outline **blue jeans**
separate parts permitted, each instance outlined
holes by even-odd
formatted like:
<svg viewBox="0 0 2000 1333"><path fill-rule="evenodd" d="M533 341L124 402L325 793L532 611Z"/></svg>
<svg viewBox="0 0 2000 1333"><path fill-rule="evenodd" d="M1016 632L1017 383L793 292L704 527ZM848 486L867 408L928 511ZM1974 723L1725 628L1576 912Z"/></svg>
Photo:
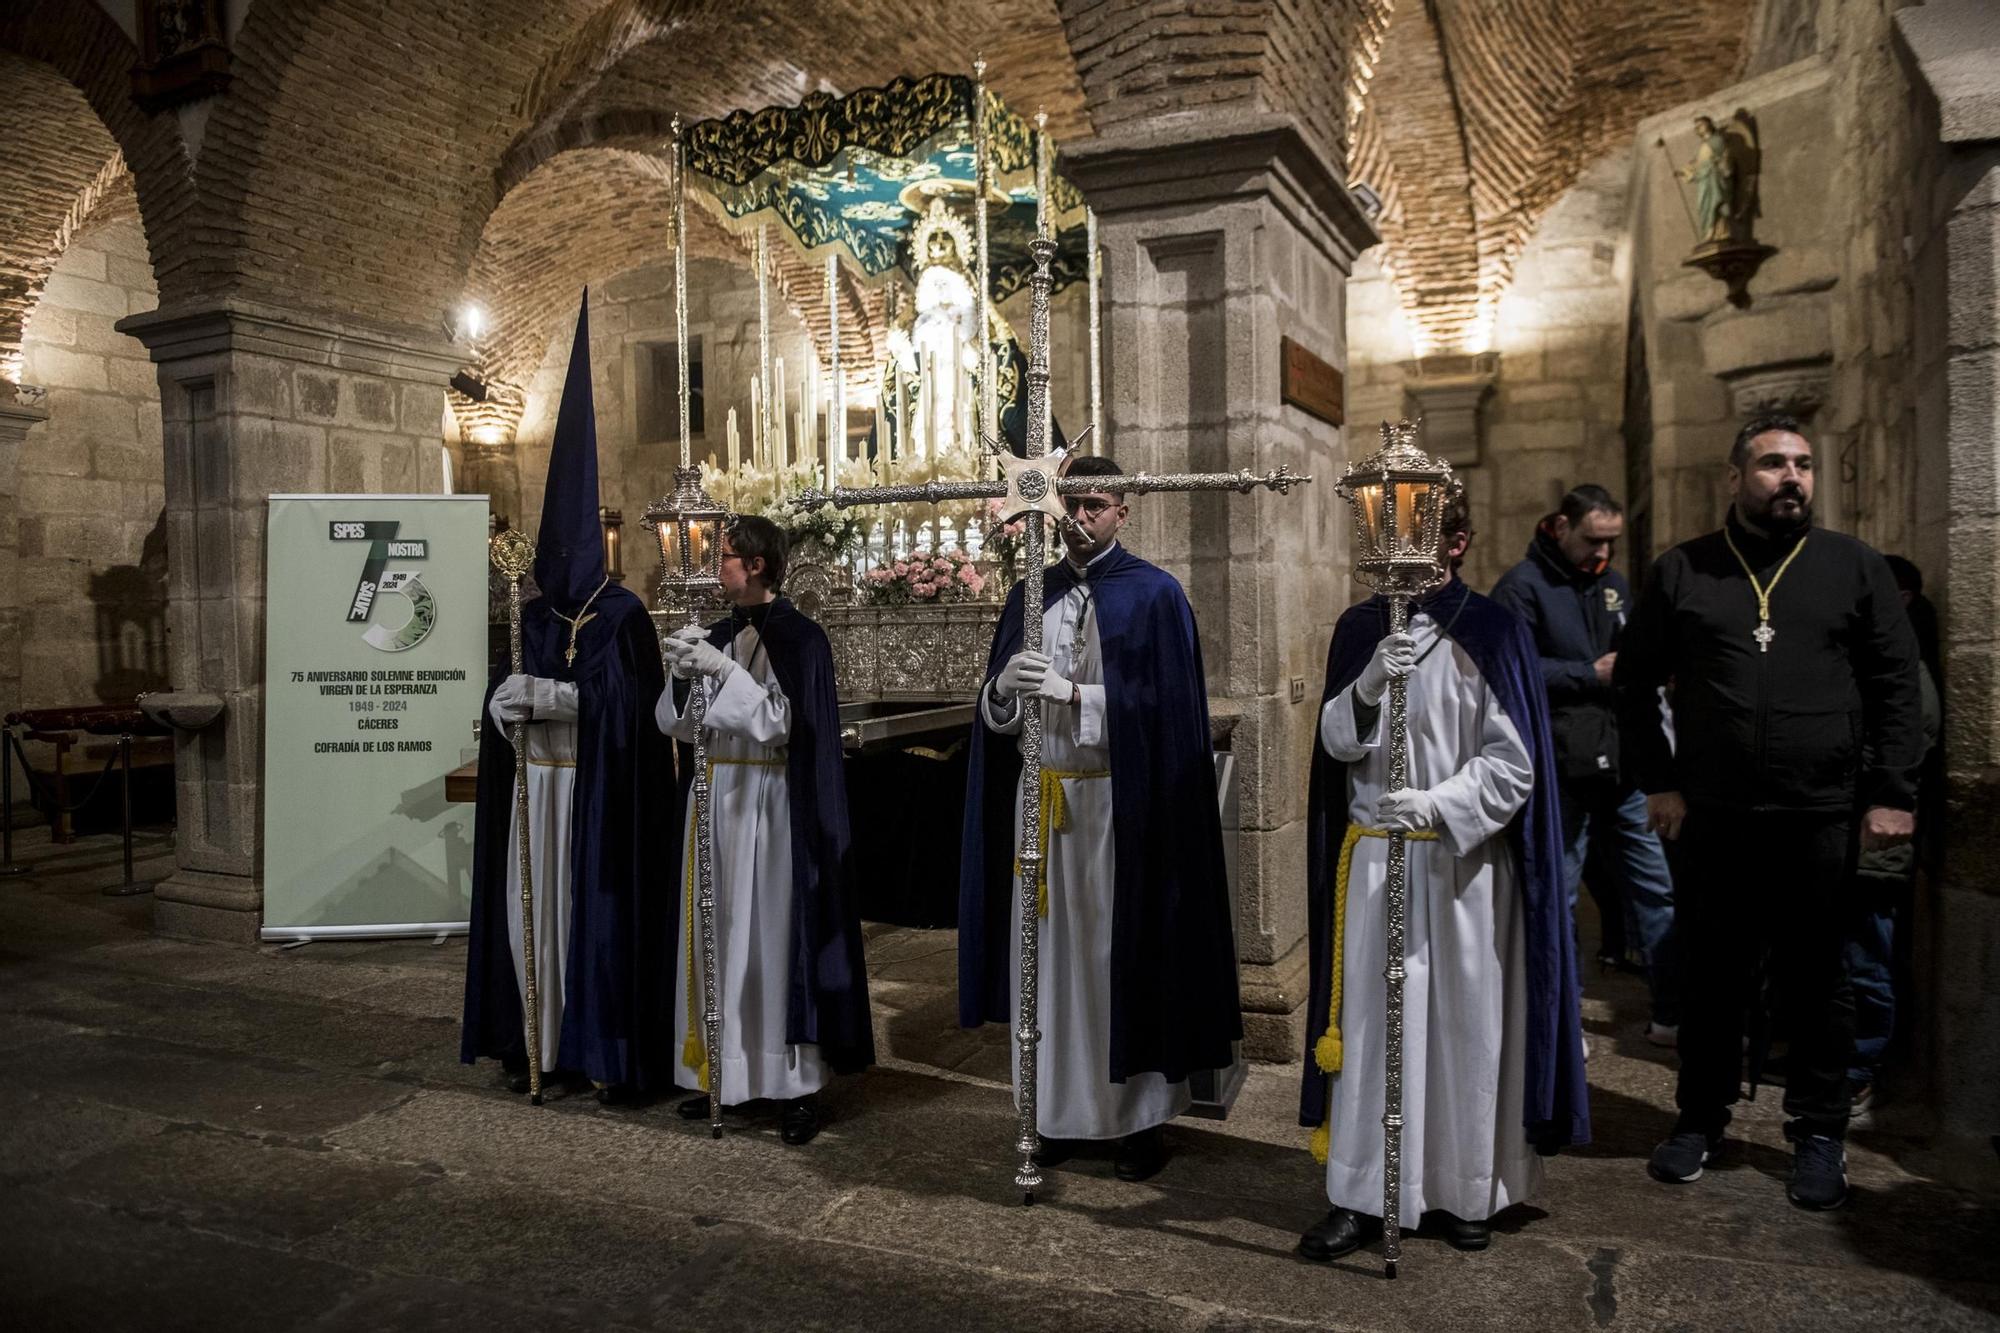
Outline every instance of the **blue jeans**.
<svg viewBox="0 0 2000 1333"><path fill-rule="evenodd" d="M1587 861L1607 867L1616 880L1625 920L1647 968L1653 1022L1671 1027L1679 1023L1679 996L1673 944L1673 885L1659 836L1648 829L1646 795L1635 790L1621 794L1614 790L1574 794L1565 788L1561 801L1564 850L1563 872L1572 918ZM1596 834L1598 856L1591 856L1592 834Z"/></svg>
<svg viewBox="0 0 2000 1333"><path fill-rule="evenodd" d="M1851 1085L1855 1090L1872 1083L1894 1031L1895 1005L1893 962L1895 911L1892 901L1869 902L1857 906L1853 928L1849 932L1845 953L1855 1012L1855 1040L1849 1075Z"/></svg>

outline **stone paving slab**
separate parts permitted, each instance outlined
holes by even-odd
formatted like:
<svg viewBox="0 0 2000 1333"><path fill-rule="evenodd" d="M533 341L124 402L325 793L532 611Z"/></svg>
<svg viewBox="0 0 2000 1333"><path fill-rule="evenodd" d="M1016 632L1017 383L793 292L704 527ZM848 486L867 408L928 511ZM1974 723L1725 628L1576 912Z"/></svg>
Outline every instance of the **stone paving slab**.
<svg viewBox="0 0 2000 1333"><path fill-rule="evenodd" d="M1126 1330L1763 1329L2000 1329L2000 1173L1990 1159L1881 1128L1854 1136L1855 1207L1823 1216L1787 1206L1779 1089L1741 1108L1730 1153L1695 1186L1673 1189L1645 1179L1643 1160L1671 1118L1672 1056L1640 1041L1644 994L1632 977L1591 977L1592 1087L1598 1142L1550 1162L1543 1195L1499 1218L1492 1250L1467 1256L1420 1232L1406 1242L1403 1280L1387 1283L1372 1252L1320 1267L1295 1258L1295 1238L1326 1206L1296 1118L1297 1068L1255 1068L1228 1122L1176 1121L1168 1170L1143 1186L1116 1182L1106 1153L1086 1153L1051 1174L1032 1210L1017 1203L1005 1030L956 1028L951 932L871 931L881 1068L827 1091L825 1132L803 1150L781 1144L773 1107L731 1108L722 1142L673 1114L674 1095L634 1108L601 1108L586 1085L557 1080L541 1109L504 1090L494 1065L458 1063L456 1018L464 942L347 942L241 950L152 938L143 901L99 897L118 861L87 845L0 891L0 1049L15 1077L0 1084L0 1326L40 1329L373 1330L651 1329Z"/></svg>

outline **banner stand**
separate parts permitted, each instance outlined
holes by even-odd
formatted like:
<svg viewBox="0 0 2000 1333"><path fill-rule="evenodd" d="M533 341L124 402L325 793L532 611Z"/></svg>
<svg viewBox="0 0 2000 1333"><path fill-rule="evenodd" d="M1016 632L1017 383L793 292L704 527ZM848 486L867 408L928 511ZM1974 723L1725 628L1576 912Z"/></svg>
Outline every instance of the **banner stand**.
<svg viewBox="0 0 2000 1333"><path fill-rule="evenodd" d="M292 943L317 939L403 938L465 932L469 924L473 808L446 800L445 776L475 755L473 730L487 687L487 496L434 495L273 495L268 498L264 708L263 940Z"/></svg>

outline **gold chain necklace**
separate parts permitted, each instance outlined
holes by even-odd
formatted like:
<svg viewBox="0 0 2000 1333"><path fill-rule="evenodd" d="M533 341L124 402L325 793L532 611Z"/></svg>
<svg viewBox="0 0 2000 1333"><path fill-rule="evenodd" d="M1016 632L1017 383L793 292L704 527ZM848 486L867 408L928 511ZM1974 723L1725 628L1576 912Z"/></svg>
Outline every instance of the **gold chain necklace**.
<svg viewBox="0 0 2000 1333"><path fill-rule="evenodd" d="M565 665L566 669L572 666L577 652L577 637L583 625L597 616L589 611L590 607L608 584L608 574L600 583L583 605L576 617L572 618L551 607L551 612L571 626L569 639L565 654Z"/></svg>
<svg viewBox="0 0 2000 1333"><path fill-rule="evenodd" d="M1734 543L1733 538L1725 525L1724 531L1725 541L1745 573L1758 600L1759 625L1752 635L1759 644L1760 653L1767 653L1776 632L1770 624L1770 600L1772 593L1789 566L1806 544L1807 537L1802 536L1772 576L1768 584L1760 584L1749 563Z"/></svg>

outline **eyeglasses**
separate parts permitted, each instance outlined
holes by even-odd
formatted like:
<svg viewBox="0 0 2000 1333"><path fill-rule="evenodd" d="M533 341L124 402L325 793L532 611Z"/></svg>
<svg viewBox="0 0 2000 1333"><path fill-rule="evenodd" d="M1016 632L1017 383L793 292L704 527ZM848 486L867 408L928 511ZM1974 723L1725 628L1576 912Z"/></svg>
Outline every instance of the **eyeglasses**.
<svg viewBox="0 0 2000 1333"><path fill-rule="evenodd" d="M1123 501L1094 496L1065 496L1062 501L1069 514L1094 518L1115 507L1122 505Z"/></svg>

